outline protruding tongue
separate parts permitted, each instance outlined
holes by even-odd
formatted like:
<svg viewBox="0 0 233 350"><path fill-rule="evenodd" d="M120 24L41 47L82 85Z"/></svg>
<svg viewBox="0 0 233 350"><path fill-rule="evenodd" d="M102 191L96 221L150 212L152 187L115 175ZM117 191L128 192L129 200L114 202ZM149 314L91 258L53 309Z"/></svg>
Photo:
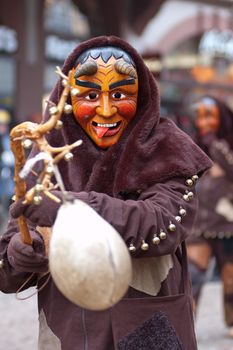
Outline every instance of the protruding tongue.
<svg viewBox="0 0 233 350"><path fill-rule="evenodd" d="M102 138L107 132L109 128L107 127L100 127L96 126L95 129L96 133L99 138Z"/></svg>

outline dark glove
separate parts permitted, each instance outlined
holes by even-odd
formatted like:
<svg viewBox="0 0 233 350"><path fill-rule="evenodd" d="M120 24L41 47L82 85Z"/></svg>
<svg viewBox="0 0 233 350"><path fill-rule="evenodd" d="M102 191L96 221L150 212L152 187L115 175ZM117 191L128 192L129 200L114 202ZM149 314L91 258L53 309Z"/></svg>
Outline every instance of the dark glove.
<svg viewBox="0 0 233 350"><path fill-rule="evenodd" d="M23 243L20 232L13 235L9 243L7 251L8 259L9 263L16 271L21 272L31 272L40 273L48 271L48 259L45 254L45 250L44 243L42 237L38 233L31 231L30 233L33 240L32 246L27 244Z"/></svg>
<svg viewBox="0 0 233 350"><path fill-rule="evenodd" d="M50 192L60 199L61 199L61 203L57 203L46 196L42 194L42 200L41 204L37 205L32 203L27 205L23 204L23 199L21 199L11 205L10 209L10 213L13 218L17 218L22 215L23 215L34 224L43 227L50 227L54 224L56 217L58 209L62 202L62 193L59 191L52 191Z"/></svg>

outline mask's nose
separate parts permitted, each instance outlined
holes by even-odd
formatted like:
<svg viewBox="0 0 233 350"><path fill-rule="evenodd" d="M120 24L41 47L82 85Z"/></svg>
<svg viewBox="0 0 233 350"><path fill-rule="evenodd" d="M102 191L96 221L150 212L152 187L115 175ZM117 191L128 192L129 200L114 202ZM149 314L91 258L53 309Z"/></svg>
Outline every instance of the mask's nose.
<svg viewBox="0 0 233 350"><path fill-rule="evenodd" d="M96 108L96 112L97 114L107 118L108 117L110 117L117 113L117 108L113 105L108 93L102 93L101 99L100 101L100 105Z"/></svg>

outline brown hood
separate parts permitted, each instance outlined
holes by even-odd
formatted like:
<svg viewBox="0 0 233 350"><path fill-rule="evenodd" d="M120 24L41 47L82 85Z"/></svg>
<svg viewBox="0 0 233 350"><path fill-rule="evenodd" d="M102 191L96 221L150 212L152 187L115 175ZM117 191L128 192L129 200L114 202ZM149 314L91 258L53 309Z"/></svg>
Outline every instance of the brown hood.
<svg viewBox="0 0 233 350"><path fill-rule="evenodd" d="M120 191L132 191L145 188L156 182L162 181L175 176L182 176L186 177L201 173L212 164L206 156L193 142L186 134L176 127L174 123L167 119L160 119L160 99L157 85L154 78L135 49L123 40L116 37L101 36L87 41L79 45L66 60L62 70L66 74L74 65L80 53L92 47L111 46L120 47L131 55L136 65L139 82L139 93L137 113L135 118L130 123L117 143L107 150L99 149L82 129L72 115L62 117L64 125L62 131L53 130L48 136L49 142L55 146L69 144L79 139L83 139L83 145L74 151L74 160L69 163L60 161L60 169L67 190L80 191L88 191L92 190L106 193L116 197ZM50 98L53 102L57 103L62 90L61 80L54 88ZM44 119L48 118L47 111Z"/></svg>

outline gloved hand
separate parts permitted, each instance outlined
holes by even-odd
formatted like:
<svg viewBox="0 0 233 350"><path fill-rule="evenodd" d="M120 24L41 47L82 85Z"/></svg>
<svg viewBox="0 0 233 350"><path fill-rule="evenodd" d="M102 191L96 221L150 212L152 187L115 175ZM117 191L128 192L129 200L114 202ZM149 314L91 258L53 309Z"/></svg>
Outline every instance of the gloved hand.
<svg viewBox="0 0 233 350"><path fill-rule="evenodd" d="M10 209L10 213L13 218L17 219L21 215L23 215L34 224L43 227L52 227L55 221L59 207L62 205L62 200L63 200L61 191L54 190L50 192L60 199L61 203L57 203L44 195L41 204L37 205L32 203L27 205L23 204L23 199L21 199L11 205ZM75 199L79 199L87 203L88 203L88 192L81 192L77 193L73 192L66 192L66 200L71 201Z"/></svg>
<svg viewBox="0 0 233 350"><path fill-rule="evenodd" d="M7 251L8 259L9 263L16 271L24 273L28 272L32 272L39 273L46 272L48 269L48 259L45 254L45 250L44 243L42 238L37 232L31 231L30 233L33 240L32 246L27 244L23 243L20 232L13 235L9 243Z"/></svg>
<svg viewBox="0 0 233 350"><path fill-rule="evenodd" d="M21 199L11 205L10 209L10 213L13 218L17 218L22 215L23 215L34 224L43 227L50 227L54 224L56 217L58 209L62 203L62 193L59 191L52 191L50 192L60 199L61 199L61 203L57 203L46 196L42 194L42 200L41 204L37 205L33 203L25 205L23 202L24 199Z"/></svg>

